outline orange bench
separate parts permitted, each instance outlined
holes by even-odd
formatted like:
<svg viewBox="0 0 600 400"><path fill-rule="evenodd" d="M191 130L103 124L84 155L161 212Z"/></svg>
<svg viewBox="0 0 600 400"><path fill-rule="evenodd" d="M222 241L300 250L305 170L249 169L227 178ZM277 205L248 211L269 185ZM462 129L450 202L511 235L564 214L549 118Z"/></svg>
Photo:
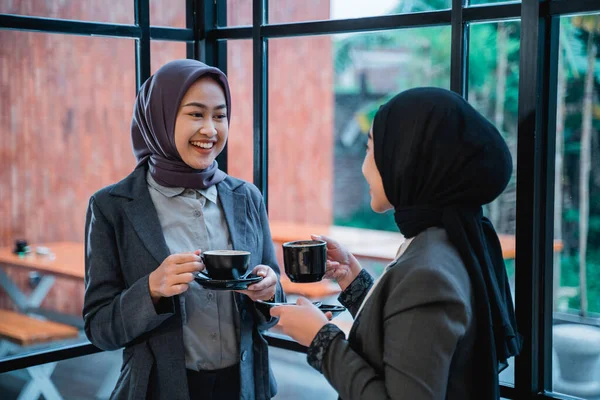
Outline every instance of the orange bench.
<svg viewBox="0 0 600 400"><path fill-rule="evenodd" d="M15 343L21 346L26 346L39 343L76 337L80 334L77 328L67 325L50 321L42 320L12 311L6 310L0 310L0 337Z"/></svg>
<svg viewBox="0 0 600 400"><path fill-rule="evenodd" d="M0 359L11 352L22 347L58 340L74 338L80 334L78 329L68 325L35 318L9 310L0 310ZM56 366L56 361L44 364L36 365L20 370L8 372L26 376L27 382L20 392L19 399L37 399L41 397L49 399L63 399L50 378Z"/></svg>

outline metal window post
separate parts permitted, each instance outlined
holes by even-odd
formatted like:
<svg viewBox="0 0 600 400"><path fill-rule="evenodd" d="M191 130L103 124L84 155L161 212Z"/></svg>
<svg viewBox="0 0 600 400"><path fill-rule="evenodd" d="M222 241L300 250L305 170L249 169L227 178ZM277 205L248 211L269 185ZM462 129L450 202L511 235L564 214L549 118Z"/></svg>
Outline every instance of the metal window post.
<svg viewBox="0 0 600 400"><path fill-rule="evenodd" d="M227 52L226 41L217 39L213 33L217 31L218 27L226 24L226 1L218 2L211 0L197 0L197 3L203 15L198 19L199 27L196 32L200 41L196 47L199 55L198 59L208 65L217 67L227 75ZM220 169L226 172L228 171L228 148L227 144L217 158Z"/></svg>
<svg viewBox="0 0 600 400"><path fill-rule="evenodd" d="M522 5L518 119L517 178L516 280L516 316L519 329L524 338L523 350L515 363L515 386L517 397L525 396L531 397L543 392L551 379L552 290L553 208L556 90L558 33L556 22L539 10L547 4L547 0L523 0Z"/></svg>
<svg viewBox="0 0 600 400"><path fill-rule="evenodd" d="M253 50L253 126L254 148L254 183L262 192L266 206L268 207L268 102L268 45L267 38L263 37L262 25L267 23L267 8L268 4L267 0L253 0L253 24L252 28Z"/></svg>
<svg viewBox="0 0 600 400"><path fill-rule="evenodd" d="M141 32L140 36L136 41L135 53L136 63L136 92L140 90L141 85L150 77L151 68L150 39L150 19L149 0L135 0L135 24L140 28Z"/></svg>
<svg viewBox="0 0 600 400"><path fill-rule="evenodd" d="M452 0L451 29L452 29L451 50L451 66L450 89L464 97L467 98L468 56L468 30L463 20L463 8L465 4L465 0Z"/></svg>

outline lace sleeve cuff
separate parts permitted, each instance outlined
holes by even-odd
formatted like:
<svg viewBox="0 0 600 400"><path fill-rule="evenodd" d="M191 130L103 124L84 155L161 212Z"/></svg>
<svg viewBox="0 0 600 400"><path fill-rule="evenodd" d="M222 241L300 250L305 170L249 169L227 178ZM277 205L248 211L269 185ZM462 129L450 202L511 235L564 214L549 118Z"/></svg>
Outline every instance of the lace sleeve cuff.
<svg viewBox="0 0 600 400"><path fill-rule="evenodd" d="M364 269L363 269L349 286L342 292L338 298L338 301L348 309L353 316L355 316L374 281L371 275Z"/></svg>
<svg viewBox="0 0 600 400"><path fill-rule="evenodd" d="M343 331L333 324L330 323L323 326L313 340L307 351L307 360L309 364L318 371L322 373L322 366L323 360L331 342L339 335L344 335Z"/></svg>

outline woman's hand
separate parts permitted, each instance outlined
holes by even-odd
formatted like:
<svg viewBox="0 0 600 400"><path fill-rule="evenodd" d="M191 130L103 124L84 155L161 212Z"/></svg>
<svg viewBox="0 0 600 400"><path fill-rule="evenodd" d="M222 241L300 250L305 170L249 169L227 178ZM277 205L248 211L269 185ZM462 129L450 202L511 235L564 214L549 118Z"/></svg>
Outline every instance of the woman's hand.
<svg viewBox="0 0 600 400"><path fill-rule="evenodd" d="M313 240L324 240L327 244L327 266L325 278L334 279L336 280L343 292L358 275L362 269L362 267L353 255L345 248L335 240L326 236L312 235L311 236Z"/></svg>
<svg viewBox="0 0 600 400"><path fill-rule="evenodd" d="M253 275L263 276L262 280L249 286L247 290L241 290L236 292L244 294L251 298L253 301L262 300L269 300L275 295L277 286L277 276L273 270L267 265L257 265L252 272Z"/></svg>
<svg viewBox="0 0 600 400"><path fill-rule="evenodd" d="M161 297L171 297L183 293L188 289L189 285L194 279L193 272L201 271L205 269L200 257L201 250L196 251L171 255L164 260L158 268L149 275L149 288L152 299L155 304L159 301Z"/></svg>
<svg viewBox="0 0 600 400"><path fill-rule="evenodd" d="M288 335L302 345L308 347L311 343L321 328L328 323L328 317L321 312L318 308L307 299L301 297L297 299L296 305L289 305L277 306L270 309L271 316L280 318L277 326L281 328L284 334Z"/></svg>

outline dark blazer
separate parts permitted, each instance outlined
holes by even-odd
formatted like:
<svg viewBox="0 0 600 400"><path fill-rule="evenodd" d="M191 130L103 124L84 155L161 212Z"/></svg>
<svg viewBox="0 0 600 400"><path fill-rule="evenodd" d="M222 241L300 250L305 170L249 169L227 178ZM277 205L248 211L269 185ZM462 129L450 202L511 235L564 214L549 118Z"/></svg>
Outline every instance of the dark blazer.
<svg viewBox="0 0 600 400"><path fill-rule="evenodd" d="M453 400L474 400L471 364L475 334L474 306L470 280L463 262L442 228L431 228L416 236L405 252L385 274L374 289L354 323L347 340L330 325L319 332L309 351L309 362L322 371L324 375L344 400L362 399ZM373 281L364 270L359 276L343 293L339 298L355 316Z"/></svg>
<svg viewBox="0 0 600 400"><path fill-rule="evenodd" d="M165 241L157 214L147 187L145 168L139 167L119 183L104 188L91 197L86 219L85 295L83 313L86 335L93 344L104 350L114 350L125 346L121 373L111 398L116 399L189 399L183 341L181 312L177 296L162 299L155 307L149 293L148 277L170 253ZM267 264L279 275L279 271L262 196L255 186L228 176L217 187L234 249L250 250L252 254L251 265ZM260 332L277 324L275 318L267 321L247 296L236 293L235 300L239 310L241 399L263 400L272 398L276 392L276 383L269 367L268 346ZM276 300L283 301L283 292L278 282Z"/></svg>

